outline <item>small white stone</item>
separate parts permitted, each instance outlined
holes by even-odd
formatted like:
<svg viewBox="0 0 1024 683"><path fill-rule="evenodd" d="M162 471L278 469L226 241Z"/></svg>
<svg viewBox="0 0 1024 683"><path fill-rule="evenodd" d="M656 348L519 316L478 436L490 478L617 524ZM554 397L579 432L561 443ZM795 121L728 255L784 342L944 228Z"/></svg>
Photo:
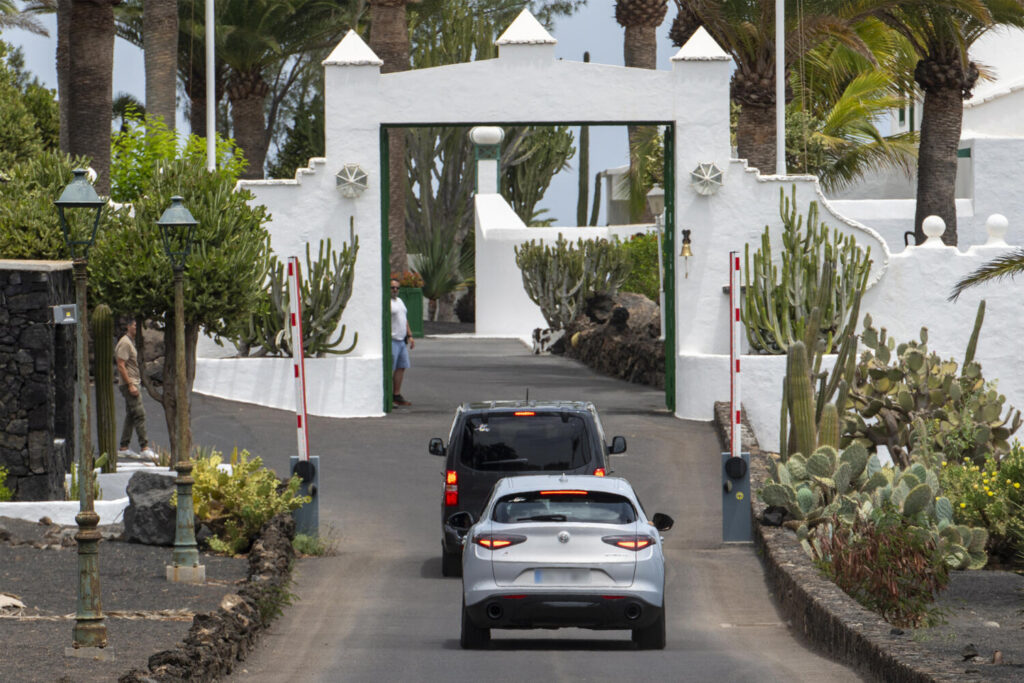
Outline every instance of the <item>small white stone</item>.
<svg viewBox="0 0 1024 683"><path fill-rule="evenodd" d="M986 621L982 623L985 627L994 628L1000 628L1000 624L998 622L992 621Z"/></svg>

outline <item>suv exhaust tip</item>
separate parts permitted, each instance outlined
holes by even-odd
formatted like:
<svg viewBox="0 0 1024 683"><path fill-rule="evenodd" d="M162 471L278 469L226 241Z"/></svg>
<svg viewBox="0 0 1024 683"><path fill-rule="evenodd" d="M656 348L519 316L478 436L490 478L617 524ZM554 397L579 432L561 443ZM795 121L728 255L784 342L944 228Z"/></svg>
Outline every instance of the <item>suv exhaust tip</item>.
<svg viewBox="0 0 1024 683"><path fill-rule="evenodd" d="M625 609L625 616L628 620L633 621L639 618L642 614L643 610L641 605L637 603L630 603Z"/></svg>
<svg viewBox="0 0 1024 683"><path fill-rule="evenodd" d="M486 613L488 617L493 620L499 620L503 615L503 609L500 604L494 602L490 602L486 607Z"/></svg>

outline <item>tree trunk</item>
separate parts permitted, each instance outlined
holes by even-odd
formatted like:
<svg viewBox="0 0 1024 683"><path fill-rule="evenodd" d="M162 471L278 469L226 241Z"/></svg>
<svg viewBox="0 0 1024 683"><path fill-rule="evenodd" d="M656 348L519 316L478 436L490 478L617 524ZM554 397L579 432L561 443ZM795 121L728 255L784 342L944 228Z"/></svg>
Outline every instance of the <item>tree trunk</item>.
<svg viewBox="0 0 1024 683"><path fill-rule="evenodd" d="M955 87L929 89L925 91L919 146L917 196L915 219L915 238L919 245L926 239L922 227L923 219L931 215L939 216L945 222L946 230L941 239L948 245L957 245L957 223L955 201L955 191L957 168L957 154L961 132L963 109L961 90Z"/></svg>
<svg viewBox="0 0 1024 683"><path fill-rule="evenodd" d="M259 70L244 74L233 73L227 92L231 106L234 129L234 138L243 152L248 163L241 177L245 179L260 179L264 177L264 166L267 149L266 122L264 111L266 97L270 91Z"/></svg>
<svg viewBox="0 0 1024 683"><path fill-rule="evenodd" d="M747 160L749 166L759 169L762 174L768 175L776 173L776 133L775 108L773 103L766 106L762 106L746 103L741 105L737 123L737 135L738 157Z"/></svg>
<svg viewBox="0 0 1024 683"><path fill-rule="evenodd" d="M143 9L143 34L145 69L145 103L147 115L161 117L170 130L176 127L176 91L178 44L178 16L176 0L144 0Z"/></svg>
<svg viewBox="0 0 1024 683"><path fill-rule="evenodd" d="M624 60L625 66L639 68L656 69L657 63L657 39L655 26L640 25L625 27L624 54ZM628 126L628 135L631 176L635 175L638 162L635 148L645 137L647 127L639 126ZM640 222L650 222L655 219L644 201L641 215L635 218Z"/></svg>
<svg viewBox="0 0 1024 683"><path fill-rule="evenodd" d="M69 88L70 66L70 46L71 0L57 0L57 34L56 67L58 90L59 120L59 144L61 152L65 154L69 153L69 119L70 99Z"/></svg>
<svg viewBox="0 0 1024 683"><path fill-rule="evenodd" d="M72 0L69 33L69 83L70 99L68 117L68 148L71 156L87 156L98 175L95 185L96 191L102 195L109 194L112 102L112 76L115 29L113 7L119 0Z"/></svg>
<svg viewBox="0 0 1024 683"><path fill-rule="evenodd" d="M163 370L163 388L159 399L163 405L165 422L168 430L171 454L176 453L177 415L177 384L180 379L176 376L174 356L176 349L173 312L169 312L166 317L167 323L164 330L164 344L165 352ZM195 376L196 362L196 350L199 328L197 324L186 322L185 333L186 395L191 406L191 394ZM186 428L186 447L185 452L191 454L192 446L192 435L190 421Z"/></svg>
<svg viewBox="0 0 1024 683"><path fill-rule="evenodd" d="M409 31L406 13L406 0L370 0L370 28L369 45L383 62L381 73L390 73L408 70L410 66L410 49ZM405 209L407 173L406 159L405 129L389 129L389 197L388 230L391 247L390 254L391 271L402 272L407 269L407 257L405 227Z"/></svg>

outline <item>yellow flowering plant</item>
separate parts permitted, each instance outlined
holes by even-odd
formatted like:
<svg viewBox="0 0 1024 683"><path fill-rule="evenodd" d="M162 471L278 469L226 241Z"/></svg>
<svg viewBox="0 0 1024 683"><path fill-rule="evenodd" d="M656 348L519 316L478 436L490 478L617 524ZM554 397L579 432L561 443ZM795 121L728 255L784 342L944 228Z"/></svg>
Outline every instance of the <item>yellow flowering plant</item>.
<svg viewBox="0 0 1024 683"><path fill-rule="evenodd" d="M940 481L943 493L953 502L954 518L957 523L986 528L989 534L988 549L990 559L1002 562L1013 562L1015 556L1024 552L1024 519L1020 514L1024 501L1024 446L1015 441L1009 452L1001 457L987 454L981 466L966 458L959 462L948 459L940 470Z"/></svg>

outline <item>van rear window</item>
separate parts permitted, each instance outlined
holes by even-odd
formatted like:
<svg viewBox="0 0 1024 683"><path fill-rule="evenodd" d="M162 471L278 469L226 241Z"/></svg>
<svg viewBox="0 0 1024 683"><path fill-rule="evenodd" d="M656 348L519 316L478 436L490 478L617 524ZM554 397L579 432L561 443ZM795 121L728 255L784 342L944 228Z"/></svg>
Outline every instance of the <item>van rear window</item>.
<svg viewBox="0 0 1024 683"><path fill-rule="evenodd" d="M511 414L496 414L472 416L466 420L462 437L460 456L461 463L476 470L524 472L551 471L567 472L586 466L592 459L584 420L578 416L538 413L515 416Z"/></svg>

